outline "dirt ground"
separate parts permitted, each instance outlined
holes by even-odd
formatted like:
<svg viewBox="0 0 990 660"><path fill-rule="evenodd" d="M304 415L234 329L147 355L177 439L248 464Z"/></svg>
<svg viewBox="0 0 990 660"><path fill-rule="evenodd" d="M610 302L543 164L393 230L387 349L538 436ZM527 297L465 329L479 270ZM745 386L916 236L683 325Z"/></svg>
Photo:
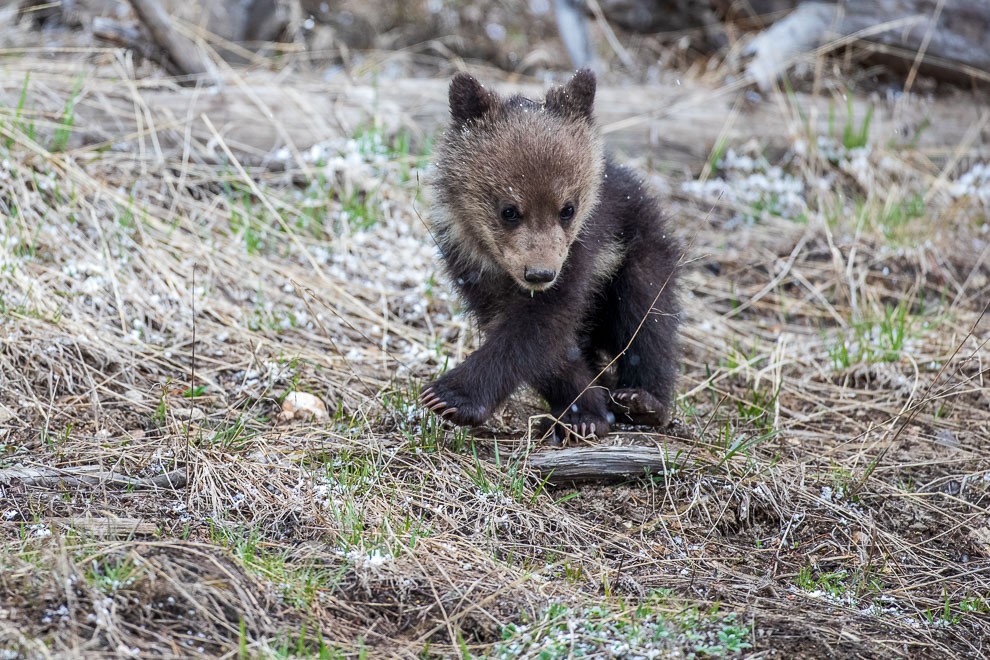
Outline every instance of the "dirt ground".
<svg viewBox="0 0 990 660"><path fill-rule="evenodd" d="M728 66L639 36L626 42L646 73L603 73L599 112L609 113L610 142L668 204L671 228L683 243L683 366L674 424L664 430L621 426L601 444L658 448L664 458L653 473L613 482L552 483L530 468L532 455L550 451L527 433L543 403L522 390L483 429L452 429L418 407L419 388L479 345L478 332L445 281L429 231L429 143L443 119L443 81L459 65L504 88L561 79L567 66L548 17L525 23L527 8L491 3L540 37L508 24L507 50L474 60L444 41L375 28L393 49L286 50L222 72L223 90L180 88L153 64L88 41L83 27L18 23L3 31L0 67L0 657L577 657L980 658L990 642L990 385L990 188L986 96L922 81L910 97L972 111L973 124L940 127L937 113L890 140L881 118L898 110L897 73L865 74L855 58L808 67L792 87L832 109L820 124L799 115L785 91L761 95L732 81ZM680 83L732 109L699 160L663 151L675 134L621 141L624 93ZM289 392L311 393L326 406L316 419L284 413ZM417 87L441 100L409 108L397 91ZM312 104L314 112L285 111L279 101ZM779 130L751 122L761 112L779 122ZM509 52L541 54L523 66Z"/></svg>

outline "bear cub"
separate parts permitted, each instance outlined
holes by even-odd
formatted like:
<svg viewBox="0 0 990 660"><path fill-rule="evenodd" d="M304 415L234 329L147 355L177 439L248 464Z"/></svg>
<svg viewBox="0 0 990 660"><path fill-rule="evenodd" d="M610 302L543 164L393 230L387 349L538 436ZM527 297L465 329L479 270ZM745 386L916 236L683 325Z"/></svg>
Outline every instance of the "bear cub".
<svg viewBox="0 0 990 660"><path fill-rule="evenodd" d="M645 191L640 178L607 158L593 114L596 80L592 72L581 69L566 85L550 89L541 103L518 95L500 97L463 72L453 77L449 90L451 124L436 144L433 232L450 278L482 329L483 344L460 364L424 388L420 401L427 409L459 425L481 425L520 385L529 384L545 398L553 418L542 429L560 443L575 437L605 436L615 421L665 427L670 418L677 372L679 307L675 288L680 249L666 230L659 202Z"/></svg>

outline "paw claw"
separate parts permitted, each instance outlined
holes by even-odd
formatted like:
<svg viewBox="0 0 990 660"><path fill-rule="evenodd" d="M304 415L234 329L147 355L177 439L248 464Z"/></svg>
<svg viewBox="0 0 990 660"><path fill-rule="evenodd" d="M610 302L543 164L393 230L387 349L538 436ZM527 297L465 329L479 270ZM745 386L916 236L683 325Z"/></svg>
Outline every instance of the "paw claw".
<svg viewBox="0 0 990 660"><path fill-rule="evenodd" d="M456 369L423 388L419 400L421 406L444 420L460 426L476 426L482 424L490 415L490 407L479 402L473 393L475 389L471 383L463 383L456 377L458 373Z"/></svg>

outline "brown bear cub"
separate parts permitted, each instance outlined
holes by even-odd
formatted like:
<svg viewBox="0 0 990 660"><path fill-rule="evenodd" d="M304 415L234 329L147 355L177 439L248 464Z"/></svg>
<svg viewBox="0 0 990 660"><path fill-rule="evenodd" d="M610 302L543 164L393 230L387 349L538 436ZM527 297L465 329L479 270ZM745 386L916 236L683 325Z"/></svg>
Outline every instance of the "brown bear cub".
<svg viewBox="0 0 990 660"><path fill-rule="evenodd" d="M436 145L434 234L450 277L483 330L484 344L463 362L423 390L421 402L432 411L460 425L480 425L522 384L531 384L546 400L554 420L544 427L559 442L573 437L606 436L613 421L664 426L669 421L677 372L677 335L679 308L674 284L680 249L667 233L659 205L633 173L607 160L592 112L596 86L594 74L582 69L564 86L551 89L541 103L517 95L504 98L484 88L474 77L461 73L454 77L448 90L452 123ZM613 362L609 383L604 367Z"/></svg>

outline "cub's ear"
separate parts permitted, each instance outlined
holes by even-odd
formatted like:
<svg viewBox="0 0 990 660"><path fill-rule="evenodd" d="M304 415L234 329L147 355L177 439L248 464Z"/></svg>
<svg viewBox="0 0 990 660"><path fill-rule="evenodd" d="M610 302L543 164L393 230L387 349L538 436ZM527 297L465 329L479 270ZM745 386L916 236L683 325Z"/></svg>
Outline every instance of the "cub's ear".
<svg viewBox="0 0 990 660"><path fill-rule="evenodd" d="M588 69L580 69L565 86L551 89L547 94L545 104L547 109L566 116L583 117L591 118L592 114L596 89L596 79L594 73Z"/></svg>
<svg viewBox="0 0 990 660"><path fill-rule="evenodd" d="M454 122L459 125L481 117L495 105L496 98L494 93L488 91L472 76L463 72L455 75L451 81L449 89L449 101L451 116Z"/></svg>

